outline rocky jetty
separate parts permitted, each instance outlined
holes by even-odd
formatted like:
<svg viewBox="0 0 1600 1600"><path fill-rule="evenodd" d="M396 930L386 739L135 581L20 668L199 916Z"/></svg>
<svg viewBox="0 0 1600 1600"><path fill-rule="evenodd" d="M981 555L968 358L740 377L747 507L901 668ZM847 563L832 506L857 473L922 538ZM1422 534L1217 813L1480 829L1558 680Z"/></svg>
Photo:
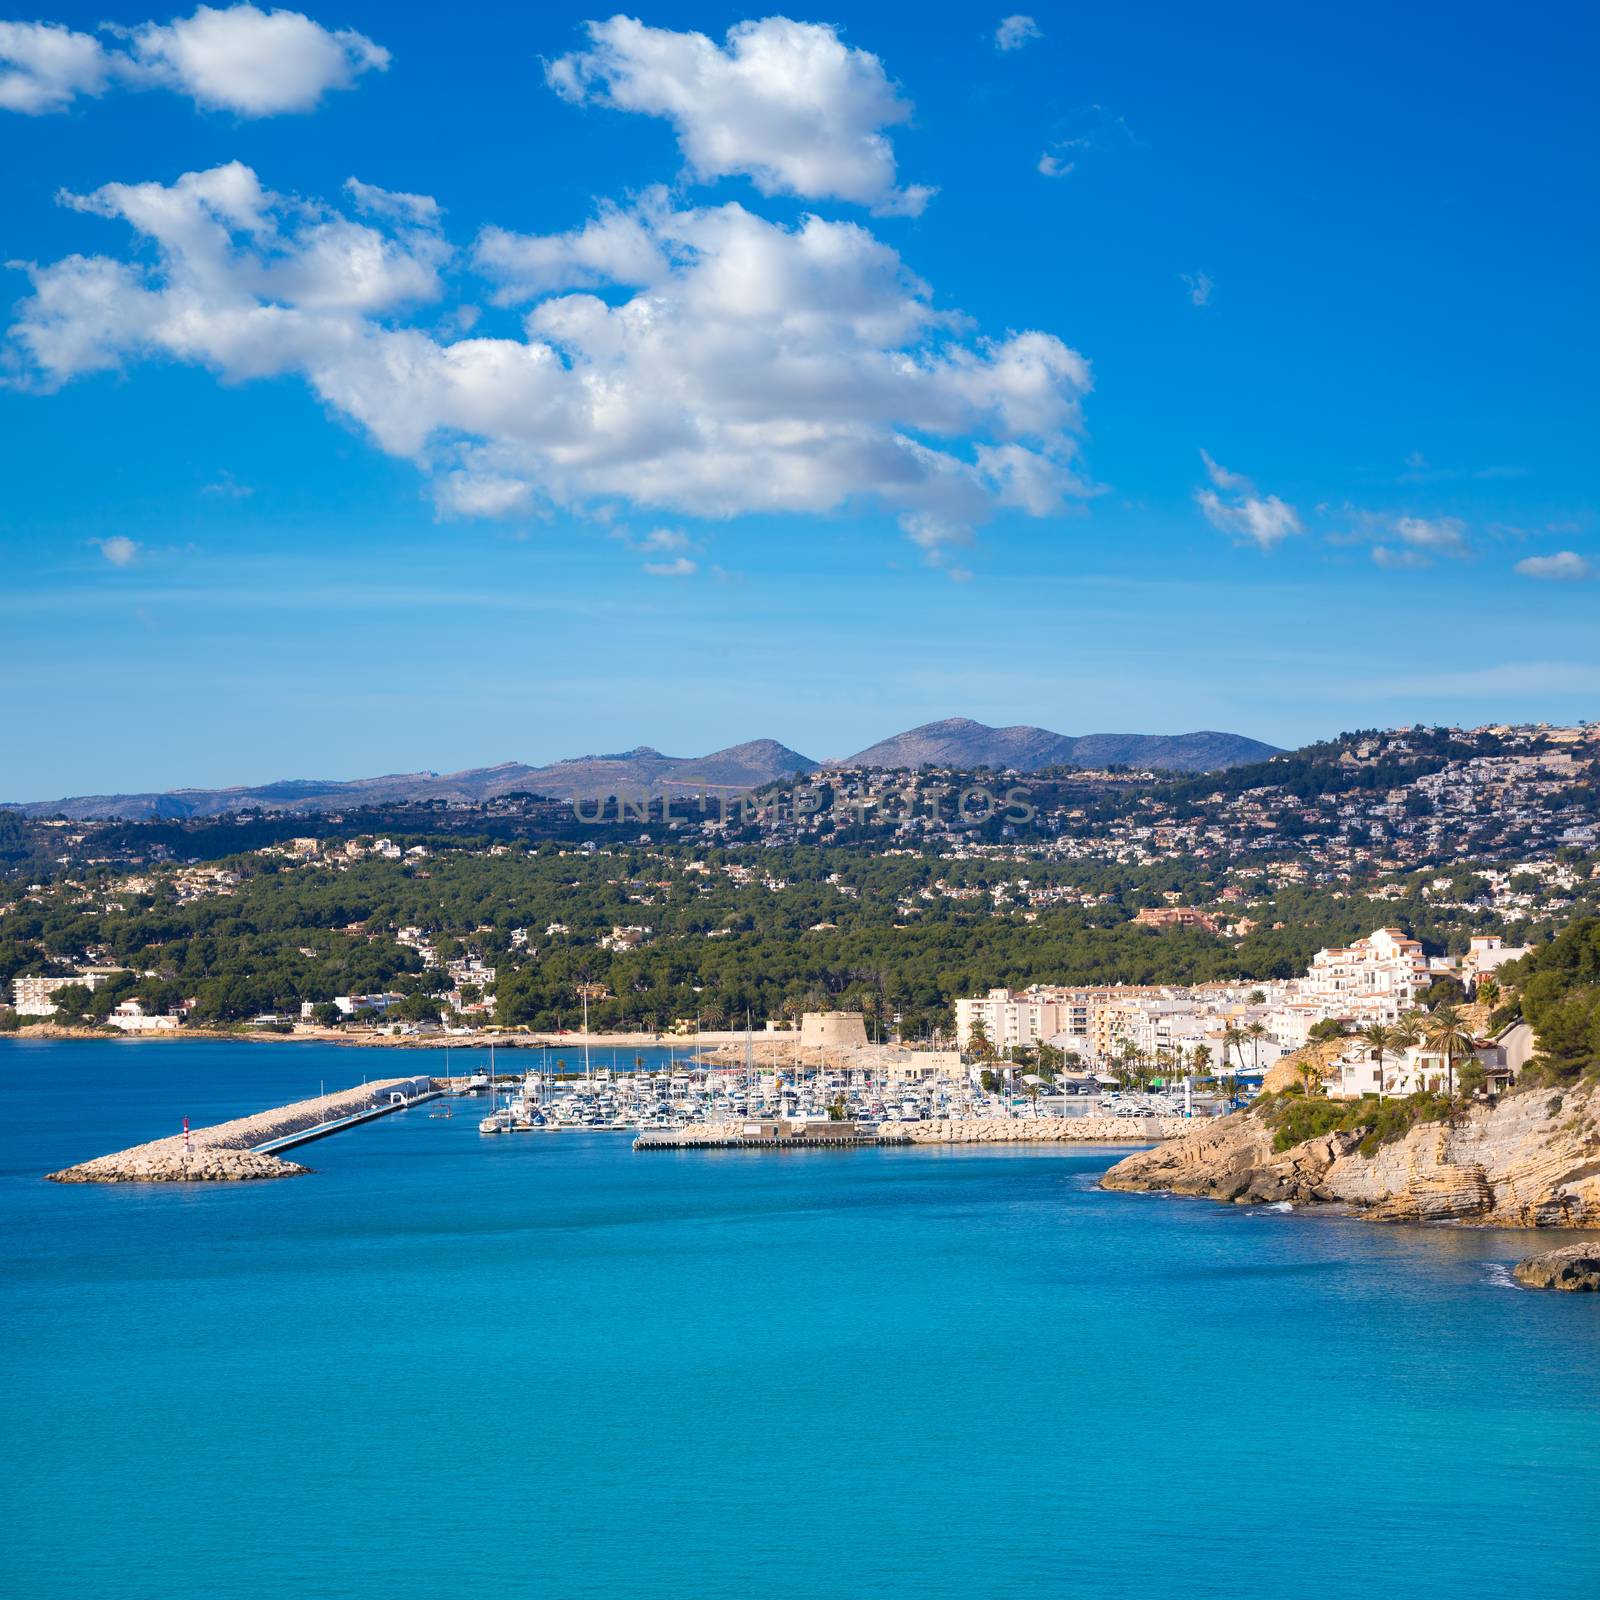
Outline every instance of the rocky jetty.
<svg viewBox="0 0 1600 1600"><path fill-rule="evenodd" d="M279 1108L146 1143L48 1174L49 1181L67 1183L235 1182L303 1175L312 1169L276 1156L258 1153L255 1147L356 1113L387 1097L389 1090L415 1083L413 1079L385 1080L287 1105Z"/></svg>
<svg viewBox="0 0 1600 1600"><path fill-rule="evenodd" d="M1600 1292L1600 1241L1583 1244L1571 1245L1523 1259L1513 1269L1514 1278L1526 1287L1574 1292Z"/></svg>
<svg viewBox="0 0 1600 1600"><path fill-rule="evenodd" d="M1276 1152L1272 1125L1254 1109L1191 1127L1183 1135L1117 1163L1102 1179L1103 1188L1120 1190L1164 1191L1238 1203L1288 1201L1299 1204L1335 1203L1350 1206L1373 1220L1412 1221L1446 1220L1515 1227L1600 1227L1600 1084L1560 1090L1537 1089L1506 1096L1493 1106L1476 1106L1447 1121L1419 1124L1371 1154L1361 1154L1361 1131L1327 1134Z"/></svg>
<svg viewBox="0 0 1600 1600"><path fill-rule="evenodd" d="M1194 1121L1178 1117L1121 1118L1102 1116L1066 1117L1041 1117L946 1119L884 1125L886 1134L891 1128L896 1141L920 1144L1043 1143L1144 1144L1178 1137L1197 1127Z"/></svg>

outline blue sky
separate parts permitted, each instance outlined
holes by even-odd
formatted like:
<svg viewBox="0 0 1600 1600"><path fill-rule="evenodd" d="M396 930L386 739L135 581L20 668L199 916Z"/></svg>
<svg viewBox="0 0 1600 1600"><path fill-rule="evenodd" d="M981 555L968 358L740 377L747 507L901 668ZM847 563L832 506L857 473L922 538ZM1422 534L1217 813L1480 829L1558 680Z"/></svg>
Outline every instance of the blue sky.
<svg viewBox="0 0 1600 1600"><path fill-rule="evenodd" d="M0 385L0 679L7 709L0 798L544 760L647 742L681 754L766 735L822 757L946 714L1083 732L1226 728L1286 744L1370 724L1592 717L1600 703L1600 544L1594 479L1595 133L1582 72L1596 45L1592 6L1038 6L997 45L1004 7L861 5L795 10L786 31L741 8L662 5L629 30L593 8L329 4L300 21L95 5L51 10L51 33L0 28L0 257L34 267L3 274Z"/></svg>

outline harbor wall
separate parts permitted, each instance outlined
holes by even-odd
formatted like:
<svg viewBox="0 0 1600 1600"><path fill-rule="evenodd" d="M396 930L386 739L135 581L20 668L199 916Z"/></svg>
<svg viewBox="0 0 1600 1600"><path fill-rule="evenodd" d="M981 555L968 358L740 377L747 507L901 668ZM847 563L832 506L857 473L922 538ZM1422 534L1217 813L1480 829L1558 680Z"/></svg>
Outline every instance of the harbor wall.
<svg viewBox="0 0 1600 1600"><path fill-rule="evenodd" d="M897 1141L921 1144L1035 1143L1151 1144L1174 1138L1195 1128L1195 1120L1179 1117L1033 1116L933 1120L892 1125Z"/></svg>
<svg viewBox="0 0 1600 1600"><path fill-rule="evenodd" d="M254 1147L360 1111L387 1098L390 1090L414 1085L414 1077L378 1081L191 1131L186 1140L182 1133L139 1145L48 1174L50 1181L66 1183L241 1181L294 1176L311 1170L279 1157L256 1153Z"/></svg>

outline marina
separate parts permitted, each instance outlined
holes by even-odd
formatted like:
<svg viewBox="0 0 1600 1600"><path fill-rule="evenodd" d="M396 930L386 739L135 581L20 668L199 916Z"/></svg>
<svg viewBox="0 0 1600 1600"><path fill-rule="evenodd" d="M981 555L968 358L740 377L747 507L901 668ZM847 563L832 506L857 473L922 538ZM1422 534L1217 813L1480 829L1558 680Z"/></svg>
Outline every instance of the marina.
<svg viewBox="0 0 1600 1600"><path fill-rule="evenodd" d="M1585 1600L1593 1591L1592 1540L1555 1538L1530 1562L1529 1532L1557 1506L1580 1527L1594 1518L1600 1429L1592 1383L1594 1323L1576 1296L1545 1300L1502 1284L1526 1239L1486 1229L1410 1227L1101 1192L1097 1179L1115 1155L1086 1144L874 1145L842 1153L697 1150L635 1154L632 1136L573 1127L554 1139L479 1136L487 1096L442 1096L310 1145L314 1182L151 1187L42 1184L39 1172L168 1131L178 1107L215 1126L346 1083L352 1057L334 1045L264 1051L244 1043L0 1042L9 1113L0 1131L11 1372L2 1406L18 1466L9 1500L12 1587L36 1596L146 1600L171 1588L176 1567L217 1600L286 1592L429 1600L473 1582L515 1592L536 1572L542 1592L609 1600L639 1591L730 1600L749 1592L752 1559L721 1527L758 1527L777 1501L793 1527L839 1528L857 1544L861 1583L892 1600L1222 1594L1227 1584L1174 1577L1174 1546L1197 1571L1247 1565L1260 1592L1300 1598L1297 1563L1314 1560L1325 1600L1391 1587L1417 1600L1451 1600L1468 1584L1500 1596ZM835 1544L797 1539L762 1584L776 1600L811 1600L840 1586ZM464 1534L463 1505L527 1505L582 1484L533 1551L493 1513L483 1538ZM1093 1485L1093 1516L1023 1515L1009 1496L974 1491L998 1471L1063 1505ZM1209 1479L1249 1497L1239 1517L1175 1476L1198 1433ZM1317 1450L1284 1450L1286 1417L1320 1417ZM533 1404L482 1385L540 1364ZM770 1380L782 1390L771 1420L756 1417L747 1393ZM1494 1482L1498 1515L1483 1515L1484 1481ZM1407 1429L1386 1427L1398 1394Z"/></svg>
<svg viewBox="0 0 1600 1600"><path fill-rule="evenodd" d="M64 1183L228 1182L304 1175L306 1168L284 1158L292 1150L430 1102L429 1120L452 1121L456 1105L489 1104L476 1123L481 1137L542 1133L619 1133L632 1135L634 1150L855 1148L914 1143L1147 1143L1173 1136L1188 1124L1182 1103L1160 1094L998 1095L949 1077L917 1086L893 1085L869 1069L803 1069L794 1074L748 1067L712 1067L668 1053L666 1060L626 1072L590 1061L579 1079L548 1061L518 1077L498 1075L493 1064L468 1074L384 1079L217 1124L190 1128L186 1117L181 1132L69 1166L47 1175Z"/></svg>

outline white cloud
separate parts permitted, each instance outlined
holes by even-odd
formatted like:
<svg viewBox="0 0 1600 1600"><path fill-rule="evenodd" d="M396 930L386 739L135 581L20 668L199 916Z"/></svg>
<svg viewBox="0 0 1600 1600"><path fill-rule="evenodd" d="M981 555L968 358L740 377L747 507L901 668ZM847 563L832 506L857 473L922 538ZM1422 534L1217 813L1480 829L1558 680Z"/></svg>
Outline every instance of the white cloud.
<svg viewBox="0 0 1600 1600"><path fill-rule="evenodd" d="M680 529L658 528L651 531L635 542L635 548L646 551L657 551L680 552L690 550L693 543L687 533Z"/></svg>
<svg viewBox="0 0 1600 1600"><path fill-rule="evenodd" d="M97 96L105 90L112 73L112 61L96 38L53 23L0 22L0 109L34 115L64 111L78 94Z"/></svg>
<svg viewBox="0 0 1600 1600"><path fill-rule="evenodd" d="M857 201L885 214L918 214L933 191L921 186L897 189L894 151L881 130L905 122L912 113L874 54L844 45L834 27L773 17L730 27L724 48L703 34L654 28L622 15L585 25L591 45L546 64L547 81L562 97L671 120L690 171L702 181L745 174L762 193Z"/></svg>
<svg viewBox="0 0 1600 1600"><path fill-rule="evenodd" d="M1458 558L1463 558L1469 553L1465 536L1465 525L1459 519L1447 517L1431 519L1413 516L1399 516L1394 523L1394 530L1407 546L1418 551Z"/></svg>
<svg viewBox="0 0 1600 1600"><path fill-rule="evenodd" d="M1191 304L1197 307L1205 307L1209 305L1214 284L1209 275L1203 272L1195 274L1181 273L1179 278L1187 287Z"/></svg>
<svg viewBox="0 0 1600 1600"><path fill-rule="evenodd" d="M255 491L252 486L237 482L230 471L225 469L219 474L218 478L202 486L201 493L208 496L239 500L251 497Z"/></svg>
<svg viewBox="0 0 1600 1600"><path fill-rule="evenodd" d="M433 197L386 190L351 177L346 180L344 187L359 212L388 221L428 229L437 228L440 222L440 207Z"/></svg>
<svg viewBox="0 0 1600 1600"><path fill-rule="evenodd" d="M1417 549L1397 549L1379 544L1372 549L1371 556L1374 563L1385 570L1413 570L1426 568L1432 565L1430 558Z"/></svg>
<svg viewBox="0 0 1600 1600"><path fill-rule="evenodd" d="M1033 17L1021 14L1008 16L1001 21L996 30L995 37L996 48L1003 52L1011 52L1021 48L1031 41L1042 37L1042 33Z"/></svg>
<svg viewBox="0 0 1600 1600"><path fill-rule="evenodd" d="M97 96L115 81L136 88L161 87L188 95L200 106L255 117L311 110L327 91L351 87L360 73L388 68L389 52L355 30L330 31L299 12L240 4L225 8L200 7L189 17L122 28L106 24L104 30L125 41L125 48L106 47L94 36L47 23L0 23L0 108L32 114L65 111L79 94Z"/></svg>
<svg viewBox="0 0 1600 1600"><path fill-rule="evenodd" d="M284 10L263 11L248 3L222 9L200 6L191 17L162 25L149 22L128 31L133 61L152 82L188 94L201 107L230 110L249 118L310 110L331 90L348 88L367 70L386 70L390 52L354 30L329 31L299 12Z"/></svg>
<svg viewBox="0 0 1600 1600"><path fill-rule="evenodd" d="M1269 551L1286 537L1304 531L1296 509L1275 495L1260 495L1248 477L1226 470L1202 449L1201 454L1212 486L1197 489L1194 497L1211 525L1235 538L1253 543L1263 551Z"/></svg>
<svg viewBox="0 0 1600 1600"><path fill-rule="evenodd" d="M529 511L533 501L533 488L527 481L486 472L455 470L436 480L432 487L433 500L440 516L485 517L501 517Z"/></svg>
<svg viewBox="0 0 1600 1600"><path fill-rule="evenodd" d="M668 562L643 564L643 569L647 574L658 577L674 578L690 576L698 570L698 563L686 557L680 557Z"/></svg>
<svg viewBox="0 0 1600 1600"><path fill-rule="evenodd" d="M116 535L93 541L98 545L104 558L113 566L123 568L130 566L136 561L140 552L140 545L134 540L126 536Z"/></svg>
<svg viewBox="0 0 1600 1600"><path fill-rule="evenodd" d="M1516 563L1515 570L1522 575L1545 580L1562 581L1577 581L1587 579L1595 575L1595 568L1591 562L1576 552L1564 550L1551 555L1528 557Z"/></svg>
<svg viewBox="0 0 1600 1600"><path fill-rule="evenodd" d="M1079 108L1058 123L1072 130L1069 136L1053 139L1036 162L1036 170L1046 177L1064 177L1075 171L1081 157L1117 149L1139 148L1142 144L1124 118L1099 104L1090 104Z"/></svg>
<svg viewBox="0 0 1600 1600"><path fill-rule="evenodd" d="M670 267L649 225L640 216L604 202L595 217L576 230L545 236L520 235L492 226L481 231L474 248L475 269L500 285L495 299L504 305L527 301L554 290L617 284L635 287L651 285L667 274ZM651 190L644 203L657 215L665 213L664 191Z"/></svg>
<svg viewBox="0 0 1600 1600"><path fill-rule="evenodd" d="M423 327L405 314L440 301L453 258L426 197L395 196L356 181L347 190L366 220L264 189L252 170L234 162L169 184L112 184L62 203L128 225L139 238L128 260L83 255L29 268L32 284L9 335L26 383L42 389L145 358L201 365L228 382L296 374L333 411L362 428L382 450L417 462L443 515L509 515L563 507L598 516L628 508L705 517L878 508L902 519L924 549L963 539L1003 506L1041 517L1092 491L1075 470L1081 403L1091 386L1089 363L1054 335L1029 330L986 339L932 304L931 291L865 226L807 216L785 227L734 204L673 210L659 193L602 216L638 250L527 256L523 237L502 232L474 257L512 298L531 299L520 337L449 337L436 310ZM538 293L536 283L558 281L564 258L612 293ZM626 279L648 258L651 281L630 296Z"/></svg>

